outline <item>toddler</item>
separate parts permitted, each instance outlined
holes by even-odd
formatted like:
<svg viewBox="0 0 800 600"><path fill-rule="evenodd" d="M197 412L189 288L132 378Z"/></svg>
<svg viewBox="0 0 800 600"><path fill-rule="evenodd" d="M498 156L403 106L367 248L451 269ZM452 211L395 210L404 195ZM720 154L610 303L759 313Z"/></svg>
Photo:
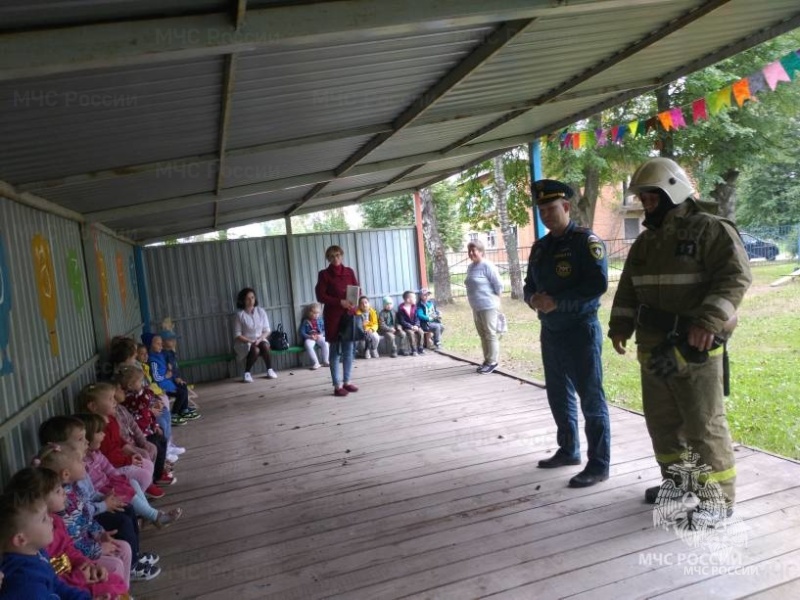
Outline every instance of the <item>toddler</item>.
<svg viewBox="0 0 800 600"><path fill-rule="evenodd" d="M89 592L70 586L59 579L50 563L44 549L54 540L53 522L48 513L46 503L41 499L32 500L7 489L0 497L0 550L2 554L0 561L0 569L4 575L0 592L0 598L18 599L37 598L59 598L63 600L91 600L92 596Z"/></svg>
<svg viewBox="0 0 800 600"><path fill-rule="evenodd" d="M378 334L384 337L390 352L390 357L395 358L398 354L398 349L395 339L396 335L400 335L401 340L404 336L403 329L397 322L395 313L393 309L393 299L389 296L383 297L383 309L378 315ZM400 354L405 355L404 351L400 350Z"/></svg>
<svg viewBox="0 0 800 600"><path fill-rule="evenodd" d="M299 332L307 353L312 362L310 369L315 370L321 366L329 366L329 346L326 340L324 322L321 316L322 309L320 304L316 303L312 303L307 306L304 312ZM315 347L319 347L322 360L322 365L318 361Z"/></svg>
<svg viewBox="0 0 800 600"><path fill-rule="evenodd" d="M53 525L53 540L44 548L51 566L60 580L64 583L90 593L94 598L103 597L114 599L122 597L127 598L128 584L119 573L109 572L106 568L82 554L75 546L59 513L65 510L66 502L66 493L61 484L58 474L49 469L30 467L17 472L9 483L7 489L26 502L44 501Z"/></svg>
<svg viewBox="0 0 800 600"><path fill-rule="evenodd" d="M423 334L417 314L416 297L415 293L411 291L405 291L403 295L404 302L397 311L397 320L407 340L409 348L411 349L411 356L420 355L424 354L423 345Z"/></svg>
<svg viewBox="0 0 800 600"><path fill-rule="evenodd" d="M174 379L172 370L163 351L163 341L160 335L153 335L150 341L149 347L148 362L151 377L166 393L170 398L174 398L173 413L173 424L180 424L200 417L200 414L189 407L188 388L185 383Z"/></svg>
<svg viewBox="0 0 800 600"><path fill-rule="evenodd" d="M367 296L361 296L358 301L358 308L355 315L362 317L365 338L363 342L359 342L359 351L365 359L374 358L379 358L378 345L380 338L377 332L378 328L378 319L376 311L371 307Z"/></svg>
<svg viewBox="0 0 800 600"><path fill-rule="evenodd" d="M136 360L145 375L145 385L150 388L166 409L157 417L157 421L161 427L168 442L167 451L167 462L176 463L179 457L186 452L185 448L174 444L172 436L172 422L175 421L179 425L183 424L188 420L183 417L171 416L169 408L170 404L169 399L165 392L152 379L148 362L149 353L147 347L143 344L138 344L136 351Z"/></svg>

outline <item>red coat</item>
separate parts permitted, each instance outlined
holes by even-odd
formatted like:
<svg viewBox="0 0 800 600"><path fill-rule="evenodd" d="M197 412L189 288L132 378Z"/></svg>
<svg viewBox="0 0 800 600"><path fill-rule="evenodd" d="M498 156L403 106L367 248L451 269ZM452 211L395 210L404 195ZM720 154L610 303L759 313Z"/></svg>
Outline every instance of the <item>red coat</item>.
<svg viewBox="0 0 800 600"><path fill-rule="evenodd" d="M118 468L132 464L132 457L124 452L125 441L121 434L119 424L114 416L109 416L105 431L106 435L100 446L100 450L114 467Z"/></svg>
<svg viewBox="0 0 800 600"><path fill-rule="evenodd" d="M319 272L318 281L315 288L316 298L324 306L323 317L327 340L331 343L337 342L341 317L346 311L341 305L340 301L346 298L347 285L354 285L358 287L359 283L354 272L350 267L341 266L337 269L331 264L329 267Z"/></svg>

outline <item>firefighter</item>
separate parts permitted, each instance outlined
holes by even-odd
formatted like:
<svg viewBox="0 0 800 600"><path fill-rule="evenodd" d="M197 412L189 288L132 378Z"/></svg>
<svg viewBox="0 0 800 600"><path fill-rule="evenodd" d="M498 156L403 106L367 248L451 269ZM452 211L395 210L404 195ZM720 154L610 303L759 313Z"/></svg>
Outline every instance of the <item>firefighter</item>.
<svg viewBox="0 0 800 600"><path fill-rule="evenodd" d="M735 325L736 310L751 282L749 262L737 230L732 223L705 212L694 198L694 189L685 171L671 159L654 158L641 165L632 176L630 192L639 198L645 210L644 230L630 248L613 302L608 334L617 353L624 354L627 340L635 333L641 375L643 408L656 459L664 479L669 476L668 466L679 463L690 448L710 470L704 477L719 483L730 515L734 511L736 474L732 443L725 412L723 396L723 361L724 343ZM659 486L646 490L645 501L656 503Z"/></svg>
<svg viewBox="0 0 800 600"><path fill-rule="evenodd" d="M610 459L610 422L602 381L601 353L603 336L597 313L600 297L608 288L606 249L602 241L589 229L577 226L570 218L570 200L574 195L572 188L555 180L541 180L534 183L536 201L542 220L550 232L535 243L531 250L524 290L525 301L537 312L541 323L540 336L548 402L557 427L558 451L551 457L538 462L539 469L581 464L576 393L585 419L585 429L588 445L588 460L584 470L570 479L569 487L587 487L608 479Z"/></svg>

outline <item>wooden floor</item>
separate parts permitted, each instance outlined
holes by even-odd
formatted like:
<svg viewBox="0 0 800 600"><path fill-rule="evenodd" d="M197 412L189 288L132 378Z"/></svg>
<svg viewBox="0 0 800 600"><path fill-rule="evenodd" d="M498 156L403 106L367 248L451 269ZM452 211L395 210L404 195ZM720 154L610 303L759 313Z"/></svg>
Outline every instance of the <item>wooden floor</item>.
<svg viewBox="0 0 800 600"><path fill-rule="evenodd" d="M474 365L429 352L425 357L357 361L353 380L362 390L345 398L332 397L328 369L283 371L277 380L258 379L251 385L228 381L198 387L203 418L175 430L176 440L190 450L176 466L177 481L159 507L183 506L186 516L170 529L144 531L142 549L158 551L164 571L156 580L134 585L136 600L181 598L270 599L352 598L357 599L422 598L432 599L659 598L800 598L800 464L742 447L737 448L739 479L737 512L747 527L748 543L734 564L707 564L671 531L653 528L653 509L641 500L645 488L660 481L642 416L612 408L612 467L610 481L582 491L565 487L579 466L545 471L534 466L554 450L554 428L543 389L501 374L477 375Z"/></svg>

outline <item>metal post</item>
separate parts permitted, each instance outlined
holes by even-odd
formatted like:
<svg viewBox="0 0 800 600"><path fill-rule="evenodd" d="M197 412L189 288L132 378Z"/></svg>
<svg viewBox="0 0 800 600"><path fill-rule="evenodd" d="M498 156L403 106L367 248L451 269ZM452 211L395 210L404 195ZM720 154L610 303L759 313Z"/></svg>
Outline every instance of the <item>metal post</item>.
<svg viewBox="0 0 800 600"><path fill-rule="evenodd" d="M545 228L541 220L538 209L535 203L536 192L533 187L533 182L542 179L541 149L539 140L538 138L529 144L529 148L531 185L531 194L533 206L532 210L534 222L534 234L536 240L541 239L546 233Z"/></svg>

